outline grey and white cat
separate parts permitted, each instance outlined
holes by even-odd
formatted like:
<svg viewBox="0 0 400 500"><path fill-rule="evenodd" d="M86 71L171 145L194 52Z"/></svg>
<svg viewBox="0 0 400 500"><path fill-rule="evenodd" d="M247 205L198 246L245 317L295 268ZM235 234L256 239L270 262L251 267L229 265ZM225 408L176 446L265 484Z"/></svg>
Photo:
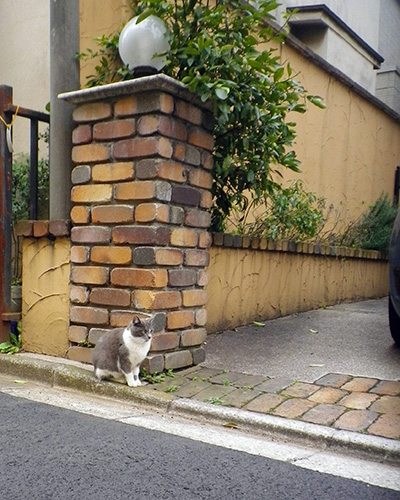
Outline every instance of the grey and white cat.
<svg viewBox="0 0 400 500"><path fill-rule="evenodd" d="M94 370L94 375L98 380L107 379L112 379L122 383L126 382L128 386L133 387L141 385L139 374L140 365L146 356L150 348L152 334L151 319L141 321L138 317L134 317L127 327L114 329L106 333L100 338L93 351L92 358Z"/></svg>

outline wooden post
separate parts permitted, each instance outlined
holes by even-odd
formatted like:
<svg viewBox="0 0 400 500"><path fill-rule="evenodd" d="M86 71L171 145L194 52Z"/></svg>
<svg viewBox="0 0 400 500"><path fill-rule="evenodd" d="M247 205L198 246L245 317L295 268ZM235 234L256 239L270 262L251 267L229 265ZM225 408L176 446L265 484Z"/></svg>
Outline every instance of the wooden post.
<svg viewBox="0 0 400 500"><path fill-rule="evenodd" d="M10 312L11 306L11 299L10 295L11 283L11 255L12 233L12 157L11 153L8 149L6 138L7 129L3 123L0 123L0 319L0 342L9 340L10 324L7 320L6 314ZM7 124L9 122L9 118L4 111L8 106L12 104L12 88L5 85L0 85L0 115Z"/></svg>

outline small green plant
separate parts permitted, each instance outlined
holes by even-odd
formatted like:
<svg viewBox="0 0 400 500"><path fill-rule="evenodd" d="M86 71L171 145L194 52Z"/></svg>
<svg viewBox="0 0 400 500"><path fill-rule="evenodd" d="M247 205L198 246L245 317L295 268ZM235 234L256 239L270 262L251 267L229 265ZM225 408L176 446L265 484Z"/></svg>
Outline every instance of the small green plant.
<svg viewBox="0 0 400 500"><path fill-rule="evenodd" d="M165 388L165 392L169 393L174 392L175 392L179 389L178 388L176 385L173 385L169 386Z"/></svg>
<svg viewBox="0 0 400 500"><path fill-rule="evenodd" d="M389 247L390 238L394 221L399 207L390 202L387 194L383 193L358 219L350 223L344 231L337 233L328 234L326 238L329 244L337 246L342 246L372 250L387 251Z"/></svg>
<svg viewBox="0 0 400 500"><path fill-rule="evenodd" d="M21 336L10 333L10 341L6 341L0 344L0 353L7 354L14 354L19 352L21 348Z"/></svg>
<svg viewBox="0 0 400 500"><path fill-rule="evenodd" d="M229 379L225 379L223 382L224 387L225 386L229 386L232 385L231 381Z"/></svg>
<svg viewBox="0 0 400 500"><path fill-rule="evenodd" d="M204 402L209 403L215 405L223 405L223 400L221 398L215 397L211 397L205 400L204 401Z"/></svg>
<svg viewBox="0 0 400 500"><path fill-rule="evenodd" d="M87 340L83 340L78 342L78 346L82 347L93 348L95 347L95 344Z"/></svg>
<svg viewBox="0 0 400 500"><path fill-rule="evenodd" d="M153 374L149 374L146 369L143 366L141 369L141 379L151 384L155 384L164 382L167 376L173 378L175 377L175 375L171 369L170 369L165 372L157 373L157 371L156 370Z"/></svg>

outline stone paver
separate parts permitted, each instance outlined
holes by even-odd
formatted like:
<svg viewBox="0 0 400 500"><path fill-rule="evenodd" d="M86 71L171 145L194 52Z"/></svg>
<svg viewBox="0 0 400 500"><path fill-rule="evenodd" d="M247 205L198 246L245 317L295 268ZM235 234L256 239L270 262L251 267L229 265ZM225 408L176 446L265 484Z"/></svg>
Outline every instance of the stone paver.
<svg viewBox="0 0 400 500"><path fill-rule="evenodd" d="M252 388L261 384L266 381L267 377L263 376L255 375L242 375L240 378L235 381L233 385L240 388Z"/></svg>
<svg viewBox="0 0 400 500"><path fill-rule="evenodd" d="M272 414L283 417L288 418L298 418L313 407L315 403L304 399L294 398L288 400L284 402L272 411Z"/></svg>
<svg viewBox="0 0 400 500"><path fill-rule="evenodd" d="M372 393L384 395L389 395L396 396L400 395L400 382L398 381L380 381L370 392Z"/></svg>
<svg viewBox="0 0 400 500"><path fill-rule="evenodd" d="M259 396L250 402L246 407L247 410L263 413L269 413L272 409L276 407L286 400L285 398L277 394L266 393Z"/></svg>
<svg viewBox="0 0 400 500"><path fill-rule="evenodd" d="M332 404L319 404L313 408L303 415L302 420L312 423L329 426L335 422L345 411L345 409Z"/></svg>
<svg viewBox="0 0 400 500"><path fill-rule="evenodd" d="M348 430L352 431L356 431L360 432L365 430L377 419L378 415L377 413L367 410L350 410L342 415L333 425L335 428Z"/></svg>
<svg viewBox="0 0 400 500"><path fill-rule="evenodd" d="M318 403L327 404L334 404L349 394L345 391L331 387L321 387L320 389L307 398L310 400Z"/></svg>
<svg viewBox="0 0 400 500"><path fill-rule="evenodd" d="M198 393L212 386L211 385L211 384L207 382L203 381L193 381L191 382L186 384L179 388L175 393L178 396L185 398L190 398L197 394Z"/></svg>
<svg viewBox="0 0 400 500"><path fill-rule="evenodd" d="M370 389L377 384L378 380L376 379L367 378L361 377L356 377L342 386L341 387L342 390L346 390L352 392L366 392Z"/></svg>
<svg viewBox="0 0 400 500"><path fill-rule="evenodd" d="M329 374L322 377L315 382L317 384L323 386L327 386L337 388L341 387L343 385L351 380L351 377L347 375L339 374Z"/></svg>
<svg viewBox="0 0 400 500"><path fill-rule="evenodd" d="M379 413L400 414L400 397L390 396L383 396L372 405L370 409Z"/></svg>
<svg viewBox="0 0 400 500"><path fill-rule="evenodd" d="M366 393L358 392L353 392L347 396L342 399L338 404L345 406L346 408L357 409L361 410L369 408L371 405L379 396L375 394Z"/></svg>
<svg viewBox="0 0 400 500"><path fill-rule="evenodd" d="M266 381L258 386L257 389L258 389L265 392L278 392L293 384L293 380L288 378L276 377L278 378L273 378Z"/></svg>
<svg viewBox="0 0 400 500"><path fill-rule="evenodd" d="M297 382L283 390L282 394L287 396L303 398L301 397L308 397L319 389L319 387L315 385L301 382Z"/></svg>
<svg viewBox="0 0 400 500"><path fill-rule="evenodd" d="M224 373L214 376L209 379L210 382L214 384L229 385L233 385L236 380L238 380L243 377L243 374L234 372L230 372L228 373Z"/></svg>
<svg viewBox="0 0 400 500"><path fill-rule="evenodd" d="M237 388L228 394L224 396L223 400L225 405L241 408L261 394L260 391L256 391L251 389Z"/></svg>
<svg viewBox="0 0 400 500"><path fill-rule="evenodd" d="M196 378L194 379L206 380L211 377L217 376L218 375L224 373L224 369L215 369L203 367L199 370L191 374L189 378L191 379Z"/></svg>
<svg viewBox="0 0 400 500"><path fill-rule="evenodd" d="M379 436L395 439L400 439L400 415L388 414L386 415L381 415L368 429L368 433Z"/></svg>
<svg viewBox="0 0 400 500"><path fill-rule="evenodd" d="M222 385L212 385L204 390L199 392L195 394L192 398L193 399L204 402L213 402L213 400L220 400L225 402L224 397L231 392L235 390L235 388Z"/></svg>

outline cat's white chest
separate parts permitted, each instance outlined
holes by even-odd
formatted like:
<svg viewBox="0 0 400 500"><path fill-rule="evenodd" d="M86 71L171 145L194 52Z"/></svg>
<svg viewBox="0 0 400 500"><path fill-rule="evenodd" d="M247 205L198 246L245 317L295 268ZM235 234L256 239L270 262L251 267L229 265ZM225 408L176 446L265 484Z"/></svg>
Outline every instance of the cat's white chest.
<svg viewBox="0 0 400 500"><path fill-rule="evenodd" d="M125 329L123 333L123 340L126 347L129 353L129 359L131 363L132 367L139 365L146 356L150 348L151 338L147 341L143 341L143 339L133 337L129 329Z"/></svg>

